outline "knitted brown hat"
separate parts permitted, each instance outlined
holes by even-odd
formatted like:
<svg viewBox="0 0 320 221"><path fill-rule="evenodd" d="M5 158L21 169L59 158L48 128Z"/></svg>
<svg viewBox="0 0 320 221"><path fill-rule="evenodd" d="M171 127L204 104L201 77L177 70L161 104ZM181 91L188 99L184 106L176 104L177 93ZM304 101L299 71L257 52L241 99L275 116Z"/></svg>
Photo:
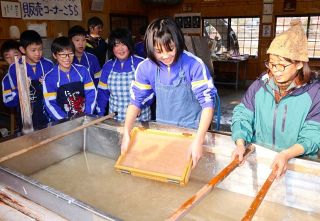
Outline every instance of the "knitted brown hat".
<svg viewBox="0 0 320 221"><path fill-rule="evenodd" d="M300 20L292 20L290 24L291 26L289 29L276 36L272 42L268 50L267 49L267 54L272 54L276 55L296 61L302 61L307 62L309 61L308 56L308 45L307 38L305 34L303 27L302 29L302 24Z"/></svg>

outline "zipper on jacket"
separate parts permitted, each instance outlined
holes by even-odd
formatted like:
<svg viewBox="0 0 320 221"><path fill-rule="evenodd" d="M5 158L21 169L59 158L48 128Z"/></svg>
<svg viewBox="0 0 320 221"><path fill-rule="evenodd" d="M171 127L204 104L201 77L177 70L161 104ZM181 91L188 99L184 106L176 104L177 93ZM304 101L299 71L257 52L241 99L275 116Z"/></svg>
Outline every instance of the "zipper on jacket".
<svg viewBox="0 0 320 221"><path fill-rule="evenodd" d="M171 69L169 65L167 68L169 76L170 76L171 72Z"/></svg>
<svg viewBox="0 0 320 221"><path fill-rule="evenodd" d="M69 73L66 73L66 75L70 83L70 78Z"/></svg>
<svg viewBox="0 0 320 221"><path fill-rule="evenodd" d="M274 111L273 121L272 136L272 148L274 151L275 147L275 135L276 129L275 131L276 125L276 120L278 108L278 104L276 104L276 107Z"/></svg>
<svg viewBox="0 0 320 221"><path fill-rule="evenodd" d="M284 112L282 120L282 124L281 131L284 132L286 119L287 112L288 106L287 108L287 103L284 107Z"/></svg>

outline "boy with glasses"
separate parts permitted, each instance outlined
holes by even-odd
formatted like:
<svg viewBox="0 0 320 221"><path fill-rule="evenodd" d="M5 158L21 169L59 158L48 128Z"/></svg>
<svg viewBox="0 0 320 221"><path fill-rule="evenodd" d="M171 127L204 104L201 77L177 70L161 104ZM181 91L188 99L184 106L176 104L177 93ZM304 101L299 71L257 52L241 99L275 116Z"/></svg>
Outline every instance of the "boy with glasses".
<svg viewBox="0 0 320 221"><path fill-rule="evenodd" d="M293 158L299 156L303 156L316 157L320 147L320 83L313 76L308 65L308 42L300 21L292 21L289 29L276 37L272 42L267 52L269 59L266 63L267 71L260 76L249 88L244 97L239 105L235 107L232 120L232 137L236 144L236 148L233 154L233 158L238 157L241 162L245 151L246 143L255 143L279 152L276 156L271 166L273 168L277 168L277 179L286 173L288 165L288 161Z"/></svg>
<svg viewBox="0 0 320 221"><path fill-rule="evenodd" d="M45 77L43 86L43 90L45 101L45 106L52 120L56 121L69 118L83 113L92 115L95 108L96 98L96 90L88 69L82 65L72 64L75 54L75 49L73 43L66 37L59 37L54 40L51 46L51 50L55 59L57 60L57 64L53 68Z"/></svg>
<svg viewBox="0 0 320 221"><path fill-rule="evenodd" d="M69 29L68 34L69 39L71 40L75 47L75 56L73 60L73 64L79 64L84 66L88 69L95 84L96 87L98 83L100 75L101 75L101 68L98 60L96 56L91 53L87 52L85 52L86 42L86 32L81 26L77 25Z"/></svg>
<svg viewBox="0 0 320 221"><path fill-rule="evenodd" d="M43 79L45 75L52 69L53 65L52 61L43 57L42 58L43 49L41 36L35 31L31 30L27 30L22 33L20 37L20 50L26 57L26 61L27 75L30 80L30 98L32 113L33 129L41 129L47 126L48 122L48 117L46 111L45 113L44 104L42 86ZM11 64L11 65L7 74L3 79L2 83L3 97L4 104L9 107L18 107L18 112L20 111L19 104L19 99L17 86L16 69L15 64ZM21 125L20 119L17 124ZM18 61L21 63L21 59Z"/></svg>

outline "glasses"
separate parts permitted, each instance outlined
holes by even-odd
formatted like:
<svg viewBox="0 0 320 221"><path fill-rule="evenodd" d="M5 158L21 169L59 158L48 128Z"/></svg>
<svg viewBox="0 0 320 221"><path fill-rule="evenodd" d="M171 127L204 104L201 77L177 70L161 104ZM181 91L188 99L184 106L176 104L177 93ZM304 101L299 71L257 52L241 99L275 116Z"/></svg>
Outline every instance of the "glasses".
<svg viewBox="0 0 320 221"><path fill-rule="evenodd" d="M287 67L293 64L294 63L287 64L289 65L277 64L273 64L267 61L265 61L265 66L269 69L273 69L275 68L276 70L281 72L285 70L286 68Z"/></svg>
<svg viewBox="0 0 320 221"><path fill-rule="evenodd" d="M74 57L74 53L62 54L63 53L59 54L58 52L58 55L62 58L70 57L68 58L73 57Z"/></svg>

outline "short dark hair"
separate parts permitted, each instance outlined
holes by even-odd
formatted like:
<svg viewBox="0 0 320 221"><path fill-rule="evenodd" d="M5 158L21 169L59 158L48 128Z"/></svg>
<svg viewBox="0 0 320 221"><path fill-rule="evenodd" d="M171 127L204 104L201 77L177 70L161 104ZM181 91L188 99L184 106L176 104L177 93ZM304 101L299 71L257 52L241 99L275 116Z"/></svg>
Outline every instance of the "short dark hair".
<svg viewBox="0 0 320 221"><path fill-rule="evenodd" d="M22 33L20 36L20 46L22 46L25 50L30 44L42 45L42 41L41 37L38 32L37 32L33 30L27 30L23 32Z"/></svg>
<svg viewBox="0 0 320 221"><path fill-rule="evenodd" d="M91 27L95 27L99 25L103 26L103 24L102 20L98 17L94 16L95 17L92 17L88 20L87 25L88 25L88 29Z"/></svg>
<svg viewBox="0 0 320 221"><path fill-rule="evenodd" d="M75 52L75 48L74 45L69 38L63 36L55 39L54 40L52 43L51 48L51 52L54 54L56 54L64 50L70 49L74 52Z"/></svg>
<svg viewBox="0 0 320 221"><path fill-rule="evenodd" d="M144 36L147 28L147 26L145 25L139 28L139 34L142 36Z"/></svg>
<svg viewBox="0 0 320 221"><path fill-rule="evenodd" d="M6 41L2 44L0 51L0 52L3 57L4 53L5 53L13 49L15 49L19 51L19 46L20 46L18 41L11 39Z"/></svg>
<svg viewBox="0 0 320 221"><path fill-rule="evenodd" d="M82 26L78 25L74 25L76 26L71 27L68 32L68 36L71 40L73 38L71 37L78 36L86 36L86 34L87 34L85 30Z"/></svg>
<svg viewBox="0 0 320 221"><path fill-rule="evenodd" d="M184 37L181 30L178 26L174 19L170 17L166 17L164 18L159 18L152 21L147 28L145 36L146 51L147 57L151 59L155 63L159 66L159 61L155 57L154 52L154 46L158 44L163 45L166 50L172 51L171 44L174 43L176 50L176 54L174 60L175 63L185 48L185 44Z"/></svg>
<svg viewBox="0 0 320 221"><path fill-rule="evenodd" d="M116 45L118 43L122 43L127 46L130 52L130 55L134 54L134 45L131 32L128 29L124 28L117 28L112 31L111 32L108 39L110 52L110 58L115 58L113 51L113 49Z"/></svg>

